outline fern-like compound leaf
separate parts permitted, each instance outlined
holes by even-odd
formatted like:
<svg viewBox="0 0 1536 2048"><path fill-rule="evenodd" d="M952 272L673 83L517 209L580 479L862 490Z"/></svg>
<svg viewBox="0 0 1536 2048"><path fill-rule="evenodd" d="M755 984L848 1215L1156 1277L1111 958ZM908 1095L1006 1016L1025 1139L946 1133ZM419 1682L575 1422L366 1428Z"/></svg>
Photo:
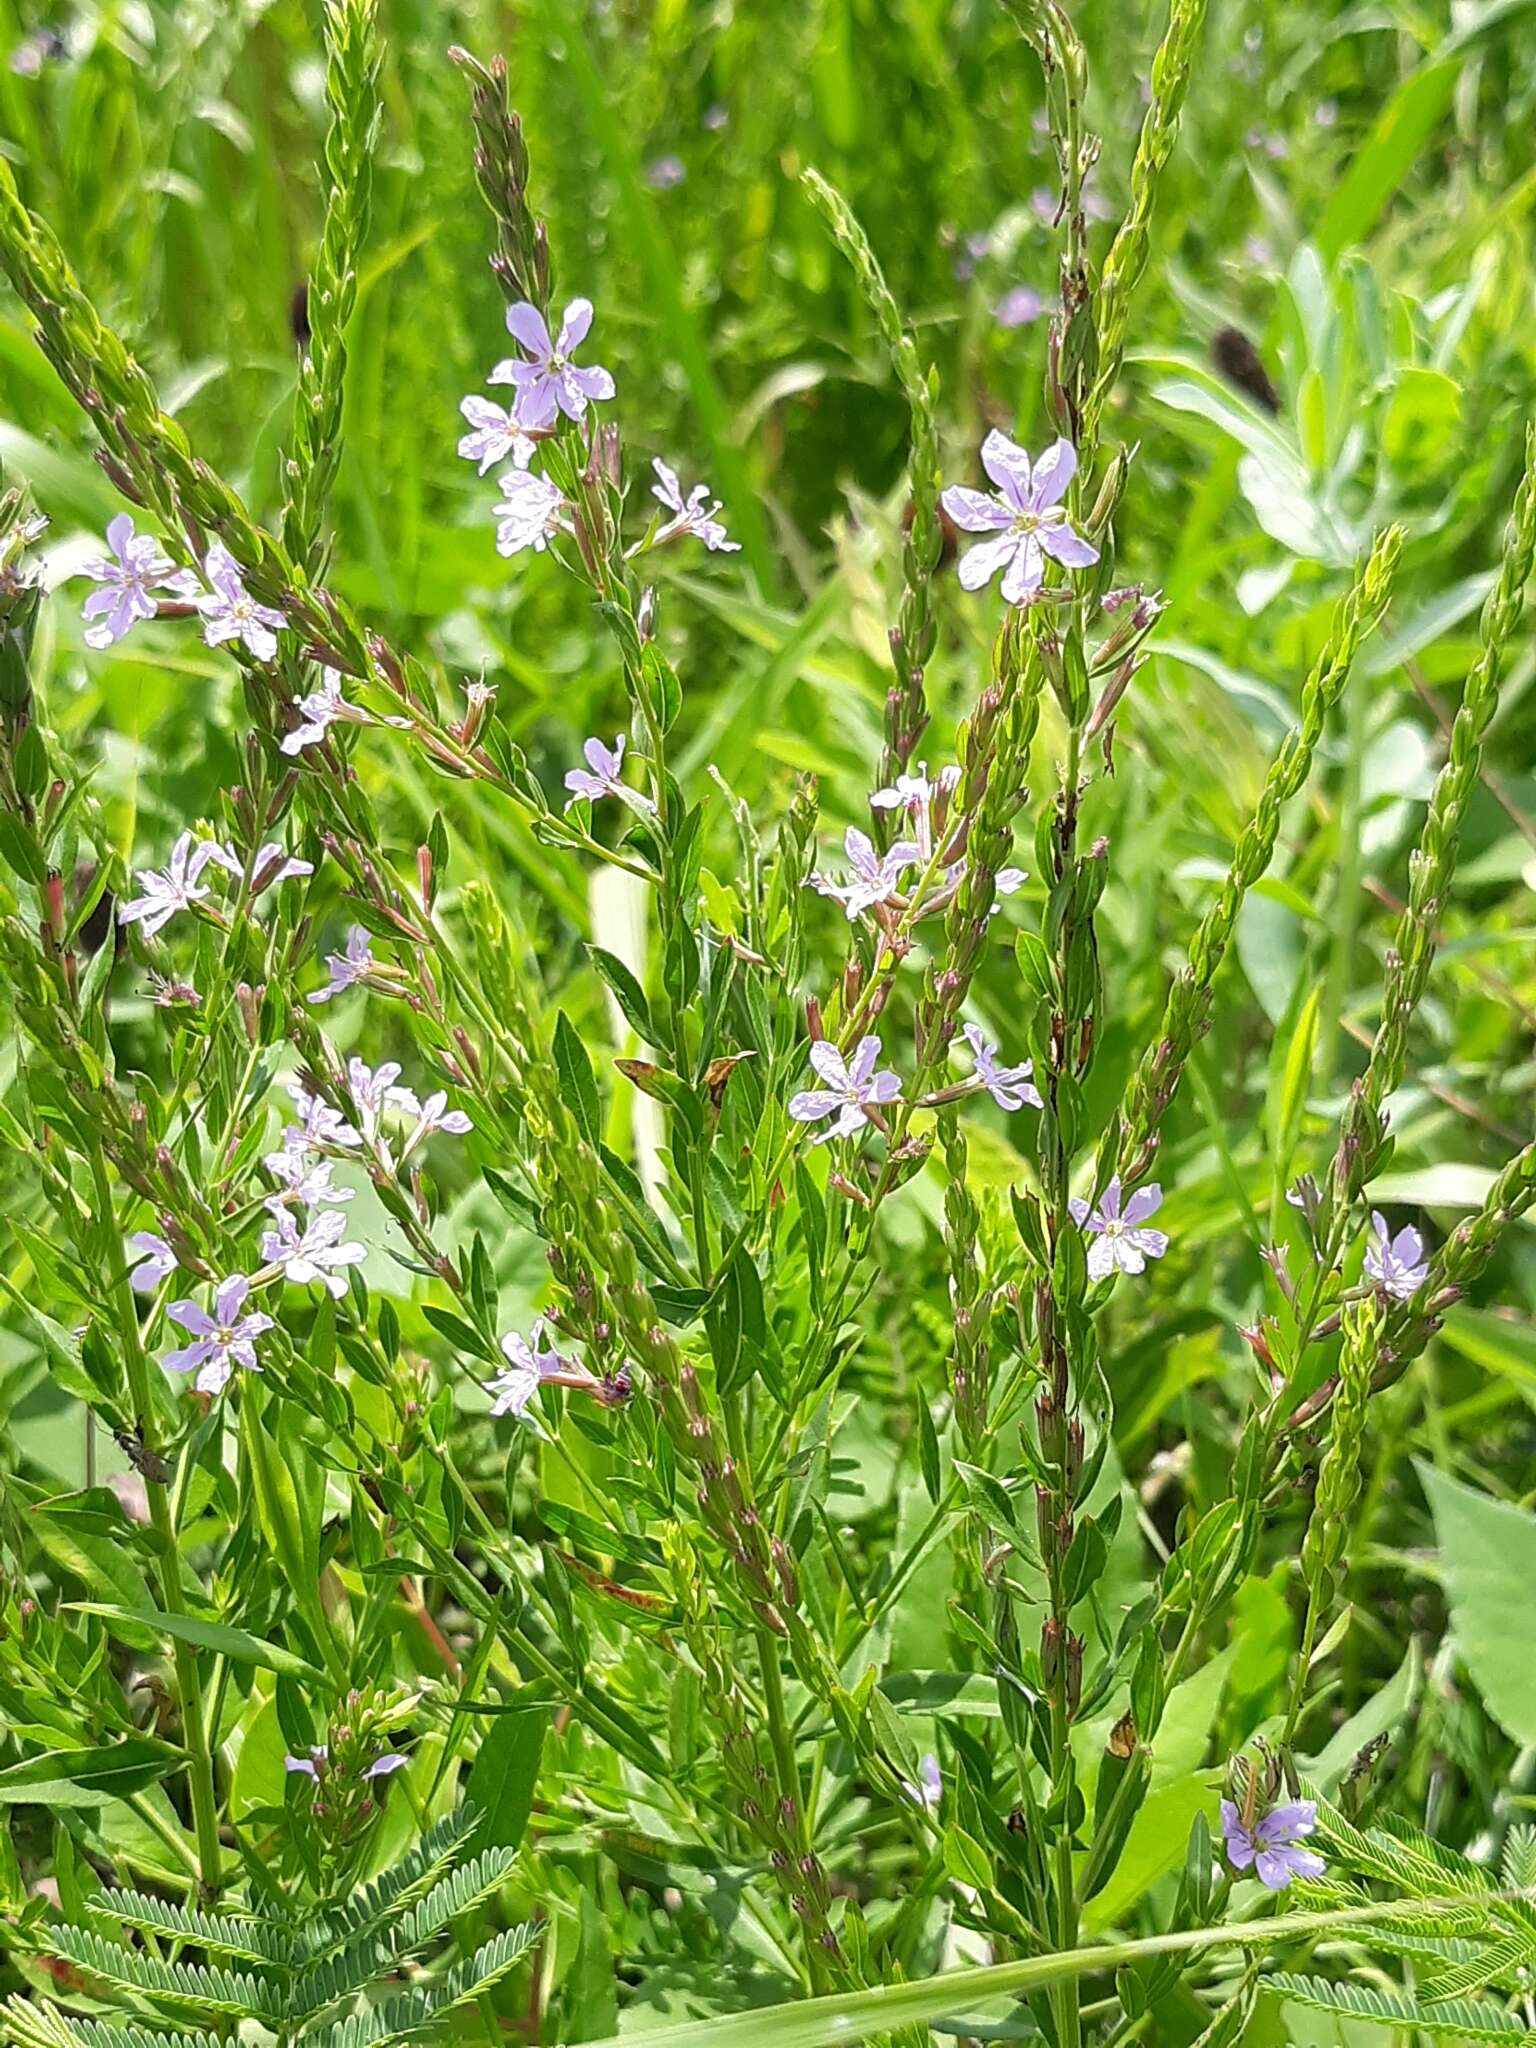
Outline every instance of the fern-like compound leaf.
<svg viewBox="0 0 1536 2048"><path fill-rule="evenodd" d="M1265 1979L1268 1988L1279 1996L1325 2012L1338 2014L1400 2030L1413 2028L1424 2034L1456 2040L1527 2044L1527 2048L1536 2048L1536 2035L1522 2020L1491 2001L1451 2000L1429 2005L1405 1993L1390 1994L1368 1985L1280 1973Z"/></svg>
<svg viewBox="0 0 1536 2048"><path fill-rule="evenodd" d="M270 2020L278 2018L282 2002L264 1981L248 1973L219 1967L167 1962L109 1940L91 1930L64 1925L52 1937L56 1951L92 1977L155 2003L187 2008L200 2015L214 2012Z"/></svg>
<svg viewBox="0 0 1536 2048"><path fill-rule="evenodd" d="M216 1915L136 1891L111 1889L86 1902L90 1915L166 1939L184 1941L213 1954L226 1955L254 1962L281 1965L292 1960L293 1944L288 1935L274 1925L246 1916Z"/></svg>

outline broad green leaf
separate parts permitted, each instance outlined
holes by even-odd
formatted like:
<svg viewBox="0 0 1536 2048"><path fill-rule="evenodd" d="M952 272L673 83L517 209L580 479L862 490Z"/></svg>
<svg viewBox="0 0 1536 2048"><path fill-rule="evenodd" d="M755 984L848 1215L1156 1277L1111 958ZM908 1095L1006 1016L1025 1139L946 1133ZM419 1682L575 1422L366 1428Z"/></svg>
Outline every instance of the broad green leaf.
<svg viewBox="0 0 1536 2048"><path fill-rule="evenodd" d="M171 1614L147 1607L123 1607L102 1603L72 1603L74 1611L91 1613L113 1622L127 1622L216 1653L239 1663L260 1666L277 1673L323 1683L324 1675L316 1667L279 1644L264 1639L238 1627L193 1616Z"/></svg>
<svg viewBox="0 0 1536 2048"><path fill-rule="evenodd" d="M1518 1743L1536 1743L1536 1685L1532 1684L1530 1631L1531 1587L1536 1584L1536 1515L1476 1491L1418 1459L1414 1465L1433 1511L1444 1581L1458 1650L1490 1713Z"/></svg>
<svg viewBox="0 0 1536 2048"><path fill-rule="evenodd" d="M180 1767L178 1752L158 1742L141 1737L106 1746L77 1750L57 1749L0 1770L0 1805L33 1804L56 1808L102 1804L102 1800L119 1798L155 1783Z"/></svg>
<svg viewBox="0 0 1536 2048"><path fill-rule="evenodd" d="M496 1717L483 1738L465 1789L465 1798L482 1811L477 1840L484 1846L518 1848L526 1829L541 1761L548 1716L544 1707Z"/></svg>

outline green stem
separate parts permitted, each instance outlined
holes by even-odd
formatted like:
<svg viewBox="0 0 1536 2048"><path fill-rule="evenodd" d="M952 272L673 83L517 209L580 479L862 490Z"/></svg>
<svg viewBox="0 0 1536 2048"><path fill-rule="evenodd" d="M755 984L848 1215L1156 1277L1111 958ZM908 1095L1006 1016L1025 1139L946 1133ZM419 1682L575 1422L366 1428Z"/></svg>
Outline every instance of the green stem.
<svg viewBox="0 0 1536 2048"><path fill-rule="evenodd" d="M1346 750L1337 821L1337 884L1334 900L1333 935L1319 1038L1322 1054L1324 1079L1331 1079L1338 1073L1342 1047L1342 1024L1350 986L1359 907L1360 827L1363 758L1366 744L1369 701L1366 676L1354 676L1346 686Z"/></svg>
<svg viewBox="0 0 1536 2048"><path fill-rule="evenodd" d="M222 1888L217 1795L197 1656L193 1645L173 1639L172 1654L179 1696L202 1895L212 1901ZM143 1350L133 1299L125 1271L115 1284L114 1296L135 1420L146 1451L155 1454L152 1424L154 1411L148 1361ZM176 1531L165 1484L146 1472L146 1496L156 1540L155 1568L162 1606L169 1615L183 1612ZM100 1230L105 1242L116 1236L117 1224L101 1139L93 1134L90 1159Z"/></svg>

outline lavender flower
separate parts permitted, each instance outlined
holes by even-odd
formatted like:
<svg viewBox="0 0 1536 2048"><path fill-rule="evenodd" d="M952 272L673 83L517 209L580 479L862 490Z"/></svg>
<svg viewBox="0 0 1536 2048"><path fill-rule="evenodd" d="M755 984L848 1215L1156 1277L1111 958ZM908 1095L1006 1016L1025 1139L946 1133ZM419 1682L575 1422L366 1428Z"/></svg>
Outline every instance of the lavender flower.
<svg viewBox="0 0 1536 2048"><path fill-rule="evenodd" d="M1393 1237L1382 1213L1372 1211L1372 1225L1375 1241L1367 1251L1364 1263L1365 1272L1381 1291L1397 1301L1410 1300L1427 1278L1428 1268L1420 1232L1407 1225Z"/></svg>
<svg viewBox="0 0 1536 2048"><path fill-rule="evenodd" d="M285 880L314 874L313 863L291 856L276 842L265 842L257 851L251 864L251 895L259 894Z"/></svg>
<svg viewBox="0 0 1536 2048"><path fill-rule="evenodd" d="M997 871L993 877L993 890L996 898L1003 898L1018 892L1028 880L1028 871L1012 866ZM967 862L962 859L947 866L945 872L946 885L952 889L958 886L966 873ZM1002 902L995 900L988 909L988 919L999 915Z"/></svg>
<svg viewBox="0 0 1536 2048"><path fill-rule="evenodd" d="M710 551L740 551L740 544L730 539L723 524L716 516L722 508L719 500L711 500L707 483L698 483L684 499L678 475L663 460L655 458L652 465L659 481L653 488L653 495L675 515L658 530L653 544L658 546L680 534L692 534Z"/></svg>
<svg viewBox="0 0 1536 2048"><path fill-rule="evenodd" d="M892 786L872 792L869 800L872 807L881 810L902 809L915 832L918 856L925 864L933 852L933 825L935 805L944 802L959 784L961 772L957 764L947 767L932 781L928 779L925 762L919 762L917 774L906 772L899 775Z"/></svg>
<svg viewBox="0 0 1536 2048"><path fill-rule="evenodd" d="M166 871L137 871L143 894L119 906L119 923L141 922L146 936L156 934L175 914L207 899L210 892L200 879L210 861L223 865L225 850L210 841L195 841L191 832L182 833L173 846Z"/></svg>
<svg viewBox="0 0 1536 2048"><path fill-rule="evenodd" d="M460 411L471 427L471 431L459 439L457 452L461 457L476 462L481 477L498 461L510 458L518 470L527 470L536 451L536 443L521 430L511 412L473 393L461 400Z"/></svg>
<svg viewBox="0 0 1536 2048"><path fill-rule="evenodd" d="M1005 293L995 306L993 316L995 324L1010 331L1031 324L1039 318L1045 309L1045 301L1039 292L1027 285L1016 285Z"/></svg>
<svg viewBox="0 0 1536 2048"><path fill-rule="evenodd" d="M1234 1869L1244 1870L1254 1866L1259 1880L1272 1891L1284 1890L1295 1877L1321 1876L1326 1866L1322 1856L1298 1844L1315 1830L1317 1822L1315 1802L1300 1800L1277 1806L1252 1826L1245 1825L1237 1805L1224 1798L1219 1806L1227 1856Z"/></svg>
<svg viewBox="0 0 1536 2048"><path fill-rule="evenodd" d="M838 884L819 871L813 871L806 883L819 893L841 903L850 922L869 909L889 903L898 894L901 874L921 856L916 841L898 840L882 855L878 855L869 836L853 826L846 831L844 844L851 871L850 879Z"/></svg>
<svg viewBox="0 0 1536 2048"><path fill-rule="evenodd" d="M140 1231L128 1238L128 1248L138 1262L130 1276L130 1286L138 1293L151 1293L178 1265L177 1255L167 1240L155 1233Z"/></svg>
<svg viewBox="0 0 1536 2048"><path fill-rule="evenodd" d="M194 1301L185 1300L169 1305L167 1315L194 1338L193 1344L166 1354L162 1362L167 1370L177 1372L196 1370L195 1388L200 1392L217 1395L228 1382L236 1365L251 1371L261 1371L254 1344L257 1337L274 1326L272 1317L259 1311L245 1312L244 1305L252 1283L247 1277L236 1275L226 1278L217 1288L212 1316Z"/></svg>
<svg viewBox="0 0 1536 2048"><path fill-rule="evenodd" d="M1002 593L1006 603L1019 604L1043 582L1046 555L1071 568L1083 568L1099 560L1099 551L1076 531L1061 503L1076 471L1076 452L1068 441L1059 438L1035 463L1014 441L994 429L981 449L982 464L999 490L992 495L956 485L943 491L942 503L952 520L965 531L996 535L969 550L960 564L960 582L968 591L982 587L999 569L1003 570Z"/></svg>
<svg viewBox="0 0 1536 2048"><path fill-rule="evenodd" d="M1073 1218L1091 1237L1087 1250L1087 1270L1092 1281L1102 1280L1117 1270L1130 1274L1143 1273L1147 1258L1159 1258L1165 1254L1169 1242L1165 1232L1141 1227L1162 1203L1161 1187L1154 1182L1132 1194L1122 1210L1121 1176L1113 1176L1096 1207L1091 1210L1088 1201L1073 1197L1069 1206Z"/></svg>
<svg viewBox="0 0 1536 2048"><path fill-rule="evenodd" d="M376 1139L382 1117L387 1110L396 1109L419 1115L420 1105L412 1091L396 1085L401 1069L397 1062L384 1062L376 1069L371 1069L360 1059L354 1056L348 1061L348 1076L350 1091L358 1111L363 1137L370 1142Z"/></svg>
<svg viewBox="0 0 1536 2048"><path fill-rule="evenodd" d="M330 981L326 987L310 994L306 999L311 1006L326 1003L364 979L375 967L369 935L364 927L355 925L349 929L345 953L341 955L333 953L326 956L326 964L330 974Z"/></svg>
<svg viewBox="0 0 1536 2048"><path fill-rule="evenodd" d="M674 189L685 181L687 175L686 168L681 159L674 154L665 154L652 162L645 170L645 181L653 190L667 190Z"/></svg>
<svg viewBox="0 0 1536 2048"><path fill-rule="evenodd" d="M276 634L288 624L282 613L253 599L246 590L238 566L221 541L211 541L203 566L209 589L200 592L194 600L203 619L205 643L211 647L240 641L257 662L272 662L277 652Z"/></svg>
<svg viewBox="0 0 1536 2048"><path fill-rule="evenodd" d="M367 1250L360 1242L341 1242L347 1221L335 1208L313 1217L301 1232L291 1214L284 1209L275 1213L276 1229L263 1234L262 1257L288 1282L299 1286L320 1279L334 1298L341 1299L348 1287L341 1270L364 1262Z"/></svg>
<svg viewBox="0 0 1536 2048"><path fill-rule="evenodd" d="M893 1070L874 1071L882 1048L878 1036L866 1036L860 1041L850 1066L830 1040L819 1040L811 1045L809 1056L812 1067L826 1085L823 1089L798 1092L788 1104L789 1115L797 1122L811 1122L835 1115L835 1123L812 1141L817 1144L854 1134L871 1121L867 1106L891 1103L900 1096L900 1079Z"/></svg>
<svg viewBox="0 0 1536 2048"><path fill-rule="evenodd" d="M265 1155L263 1163L280 1185L280 1192L266 1198L264 1204L269 1213L279 1217L289 1206L317 1207L348 1202L354 1198L355 1190L331 1185L335 1162L327 1158L314 1158L301 1132L297 1143L286 1143L279 1151Z"/></svg>
<svg viewBox="0 0 1536 2048"><path fill-rule="evenodd" d="M284 1148L302 1150L329 1146L344 1149L356 1147L361 1141L359 1134L338 1111L308 1089L300 1076L291 1076L285 1085L294 1101L300 1122L284 1131Z"/></svg>
<svg viewBox="0 0 1536 2048"><path fill-rule="evenodd" d="M552 426L559 412L575 422L584 416L589 401L602 401L614 397L614 380L605 368L579 368L569 358L585 339L592 323L593 307L589 300L577 297L566 306L557 342L552 343L543 317L535 306L525 300L507 308L506 325L528 360L509 358L498 363L487 378L491 384L512 384L518 392L512 409L520 429L529 430Z"/></svg>
<svg viewBox="0 0 1536 2048"><path fill-rule="evenodd" d="M137 621L156 617L157 603L151 592L157 588L168 588L185 595L190 572L179 571L152 535L136 535L134 520L126 513L117 515L106 528L106 539L111 555L86 562L79 571L103 586L86 598L81 615L87 623L84 638L89 648L103 649L120 641Z"/></svg>
<svg viewBox="0 0 1536 2048"><path fill-rule="evenodd" d="M565 786L572 794L566 805L568 811L577 800L595 801L607 796L615 796L642 816L656 815L656 806L652 799L622 781L622 767L626 744L625 735L617 734L611 750L595 737L587 738L582 747L588 768L568 771L564 779Z"/></svg>
<svg viewBox="0 0 1536 2048"><path fill-rule="evenodd" d="M438 1090L412 1109L416 1119L414 1127L406 1139L401 1152L401 1163L430 1135L439 1131L458 1136L467 1134L473 1127L471 1118L461 1110L448 1110L446 1091ZM410 1091L397 1091L402 1097Z"/></svg>
<svg viewBox="0 0 1536 2048"><path fill-rule="evenodd" d="M1314 1176L1308 1173L1300 1176L1295 1185L1286 1191L1285 1199L1288 1205L1297 1209L1303 1214L1309 1234L1315 1238L1322 1207L1322 1192Z"/></svg>
<svg viewBox="0 0 1536 2048"><path fill-rule="evenodd" d="M504 470L499 480L503 495L493 509L498 518L497 549L506 558L529 549L543 553L550 539L566 525L566 501L557 486L527 470Z"/></svg>
<svg viewBox="0 0 1536 2048"><path fill-rule="evenodd" d="M194 1009L200 1007L201 997L194 984L184 979L170 979L151 972L149 979L150 999L155 1006L165 1009L186 1007Z"/></svg>
<svg viewBox="0 0 1536 2048"><path fill-rule="evenodd" d="M902 1780L903 1789L913 1801L929 1812L937 1811L942 1797L942 1776L937 1758L930 1753L924 1755L920 1762L918 1780Z"/></svg>
<svg viewBox="0 0 1536 2048"><path fill-rule="evenodd" d="M314 874L313 863L289 855L278 842L265 842L257 850L250 862L250 894L254 896L284 880ZM242 883L247 872L245 859L231 846L220 842L211 842L209 860Z"/></svg>
<svg viewBox="0 0 1536 2048"><path fill-rule="evenodd" d="M364 722L366 715L343 697L341 678L328 669L322 676L319 690L292 701L302 723L285 735L280 744L282 753L293 756L309 746L324 741L331 724L338 721Z"/></svg>
<svg viewBox="0 0 1536 2048"><path fill-rule="evenodd" d="M1042 1106L1042 1097L1031 1082L1032 1062L1028 1061L1013 1067L1000 1066L996 1060L997 1044L987 1038L981 1027L972 1021L963 1026L963 1034L971 1049L975 1063L975 1078L1002 1110L1013 1112L1026 1105L1038 1108Z"/></svg>
<svg viewBox="0 0 1536 2048"><path fill-rule="evenodd" d="M493 1397L491 1412L494 1417L509 1413L522 1419L545 1377L570 1371L572 1363L547 1342L547 1326L541 1318L534 1322L527 1340L515 1332L501 1337L500 1347L508 1362L508 1368L489 1383L487 1390Z"/></svg>
<svg viewBox="0 0 1536 2048"><path fill-rule="evenodd" d="M328 1765L329 1759L328 1745L321 1744L312 1747L307 1758L289 1754L284 1757L285 1770L290 1774L304 1775L317 1782ZM369 1764L360 1774L361 1780L370 1781L386 1777L408 1764L409 1759L400 1753L385 1753Z"/></svg>

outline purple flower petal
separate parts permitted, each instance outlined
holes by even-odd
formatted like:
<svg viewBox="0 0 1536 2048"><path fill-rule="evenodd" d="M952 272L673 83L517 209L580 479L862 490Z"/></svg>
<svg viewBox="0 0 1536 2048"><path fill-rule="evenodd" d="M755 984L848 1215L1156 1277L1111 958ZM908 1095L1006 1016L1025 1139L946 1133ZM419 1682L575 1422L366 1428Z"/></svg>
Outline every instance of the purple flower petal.
<svg viewBox="0 0 1536 2048"><path fill-rule="evenodd" d="M531 302L522 301L509 306L505 314L507 328L515 340L536 360L546 361L554 352L546 324L539 310Z"/></svg>
<svg viewBox="0 0 1536 2048"><path fill-rule="evenodd" d="M565 309L557 346L558 354L567 355L581 345L590 330L594 309L591 301L584 297L577 297L568 303Z"/></svg>
<svg viewBox="0 0 1536 2048"><path fill-rule="evenodd" d="M1072 444L1060 437L1034 464L1029 502L1037 513L1058 504L1072 482L1077 466L1076 452Z"/></svg>
<svg viewBox="0 0 1536 2048"><path fill-rule="evenodd" d="M1293 1873L1290 1858L1291 1852L1284 1849L1275 1849L1259 1847L1255 1857L1256 1873L1260 1881L1268 1888L1275 1891L1283 1890L1289 1885Z"/></svg>
<svg viewBox="0 0 1536 2048"><path fill-rule="evenodd" d="M1024 533L1016 540L1012 557L1004 573L1000 587L1005 603L1021 604L1023 599L1041 586L1044 574L1044 559L1039 531Z"/></svg>
<svg viewBox="0 0 1536 2048"><path fill-rule="evenodd" d="M584 742L583 755L594 774L608 781L616 780L621 773L625 747L625 738L622 733L617 736L611 750L599 739L593 736Z"/></svg>
<svg viewBox="0 0 1536 2048"><path fill-rule="evenodd" d="M843 1057L831 1040L818 1040L810 1046L809 1061L816 1073L831 1087L841 1090L849 1088L851 1077Z"/></svg>
<svg viewBox="0 0 1536 2048"><path fill-rule="evenodd" d="M983 533L1007 528L1011 523L1011 513L996 497L968 487L950 486L941 493L941 504L955 525L968 532Z"/></svg>
<svg viewBox="0 0 1536 2048"><path fill-rule="evenodd" d="M1063 565L1072 568L1086 568L1099 560L1099 550L1068 525L1063 523L1054 525L1042 525L1038 532L1039 545L1050 556Z"/></svg>
<svg viewBox="0 0 1536 2048"><path fill-rule="evenodd" d="M608 370L599 366L569 366L565 373L565 381L586 399L594 401L604 401L614 397L616 388L612 375Z"/></svg>
<svg viewBox="0 0 1536 2048"><path fill-rule="evenodd" d="M215 1309L220 1325L227 1327L233 1323L243 1305L249 1290L250 1282L244 1275L235 1274L225 1279L217 1290L215 1301Z"/></svg>
<svg viewBox="0 0 1536 2048"><path fill-rule="evenodd" d="M1280 1842L1286 1839L1308 1835L1315 1831L1317 1824L1316 1802L1309 1800L1298 1800L1275 1807L1259 1822L1255 1831L1258 1838L1268 1843Z"/></svg>
<svg viewBox="0 0 1536 2048"><path fill-rule="evenodd" d="M196 1337L211 1338L216 1334L219 1326L205 1309L191 1299L169 1304L166 1311L167 1317Z"/></svg>
<svg viewBox="0 0 1536 2048"><path fill-rule="evenodd" d="M963 589L974 590L981 588L1000 570L1011 564L1018 550L1017 536L1007 531L990 540L984 541L969 550L960 561L958 575Z"/></svg>
<svg viewBox="0 0 1536 2048"><path fill-rule="evenodd" d="M789 1100L788 1112L793 1120L804 1122L816 1121L831 1114L840 1107L844 1099L841 1094L824 1091L800 1091Z"/></svg>
<svg viewBox="0 0 1536 2048"><path fill-rule="evenodd" d="M1125 1204L1122 1220L1128 1226L1138 1225L1158 1210L1162 1201L1162 1192L1159 1183L1152 1183L1136 1191ZM1118 1178L1110 1184L1116 1191L1117 1203L1119 1186ZM1106 1191L1106 1214L1110 1214L1108 1207L1108 1191Z"/></svg>
<svg viewBox="0 0 1536 2048"><path fill-rule="evenodd" d="M544 429L553 422L559 408L559 386L557 380L540 369L528 382L519 384L518 395L513 408L514 419L520 428L529 430Z"/></svg>
<svg viewBox="0 0 1536 2048"><path fill-rule="evenodd" d="M200 1366L214 1355L216 1347L209 1339L164 1355L162 1362L165 1369L178 1373L188 1371Z"/></svg>
<svg viewBox="0 0 1536 2048"><path fill-rule="evenodd" d="M1034 509L1032 502L1032 465L1027 452L995 428L987 436L980 451L982 466L1016 513Z"/></svg>
<svg viewBox="0 0 1536 2048"><path fill-rule="evenodd" d="M864 1090L869 1083L881 1050L881 1040L876 1036L870 1035L862 1038L857 1046L850 1069L850 1078L855 1089Z"/></svg>

